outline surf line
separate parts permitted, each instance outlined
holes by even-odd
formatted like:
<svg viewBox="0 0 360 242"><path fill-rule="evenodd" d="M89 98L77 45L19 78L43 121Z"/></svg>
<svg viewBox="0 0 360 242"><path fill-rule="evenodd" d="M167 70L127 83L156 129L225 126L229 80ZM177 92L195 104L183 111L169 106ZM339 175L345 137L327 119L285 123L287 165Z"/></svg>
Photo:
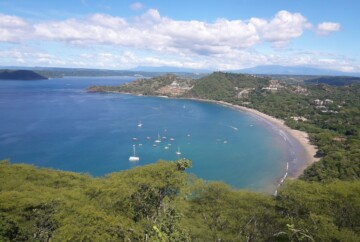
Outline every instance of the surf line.
<svg viewBox="0 0 360 242"><path fill-rule="evenodd" d="M280 180L280 181L277 186L276 190L274 191L273 196L277 196L278 192L278 188L283 184L285 180L288 175L289 166L289 162L287 162L286 165L286 171L284 175Z"/></svg>

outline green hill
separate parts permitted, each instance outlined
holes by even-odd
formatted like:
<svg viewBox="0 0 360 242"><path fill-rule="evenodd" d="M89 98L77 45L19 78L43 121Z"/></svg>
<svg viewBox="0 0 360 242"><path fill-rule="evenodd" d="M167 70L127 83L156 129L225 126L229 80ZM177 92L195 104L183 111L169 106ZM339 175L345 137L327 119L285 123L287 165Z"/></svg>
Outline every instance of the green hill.
<svg viewBox="0 0 360 242"><path fill-rule="evenodd" d="M269 83L269 78L257 77L250 75L238 74L215 72L196 81L194 86L185 96L191 97L207 99L216 100L228 101L236 97L239 92L245 88L249 89L250 88L258 89L264 87Z"/></svg>
<svg viewBox="0 0 360 242"><path fill-rule="evenodd" d="M110 174L105 177L97 178L70 172L55 171L48 169L38 169L30 165L10 164L6 161L0 162L0 241L356 241L360 235L360 182L309 183L301 181L287 182L277 197L251 192L234 190L221 183L205 183L183 172L190 164L186 159L175 162L161 162Z"/></svg>
<svg viewBox="0 0 360 242"><path fill-rule="evenodd" d="M48 79L48 78L37 73L33 71L27 70L0 70L0 79L7 80L41 80Z"/></svg>

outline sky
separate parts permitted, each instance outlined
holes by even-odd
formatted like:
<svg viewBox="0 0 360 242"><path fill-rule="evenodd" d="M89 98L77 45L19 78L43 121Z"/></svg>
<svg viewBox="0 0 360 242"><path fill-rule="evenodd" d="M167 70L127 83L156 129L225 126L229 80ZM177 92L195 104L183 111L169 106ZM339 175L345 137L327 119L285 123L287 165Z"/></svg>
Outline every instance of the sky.
<svg viewBox="0 0 360 242"><path fill-rule="evenodd" d="M142 66L169 66L183 68L214 70L234 70L262 65L306 66L349 72L360 72L360 0L205 0L188 0L176 1L156 0L138 1L116 0L63 0L59 1L25 0L0 0L0 66L29 66L114 69L124 70Z"/></svg>

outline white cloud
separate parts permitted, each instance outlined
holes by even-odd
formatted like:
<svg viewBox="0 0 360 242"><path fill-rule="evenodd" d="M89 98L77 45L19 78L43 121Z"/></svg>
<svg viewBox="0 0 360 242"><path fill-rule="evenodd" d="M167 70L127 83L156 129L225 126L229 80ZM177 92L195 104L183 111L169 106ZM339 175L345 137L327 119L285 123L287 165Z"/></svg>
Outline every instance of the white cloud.
<svg viewBox="0 0 360 242"><path fill-rule="evenodd" d="M16 65L73 67L88 68L121 69L129 69L138 66L170 66L199 69L220 70L233 70L260 65L295 65L308 66L345 71L360 71L360 64L355 60L349 59L342 56L327 53L303 51L286 51L267 54L262 53L252 50L236 50L232 52L226 52L215 55L203 56L181 56L169 54L160 54L156 52L119 51L115 51L111 48L107 50L95 50L95 52L90 52L85 47L82 54L76 53L71 54L66 57L47 53L43 51L27 49L16 49L0 51L0 65Z"/></svg>
<svg viewBox="0 0 360 242"><path fill-rule="evenodd" d="M327 35L332 32L336 32L340 30L341 27L339 23L331 22L324 22L317 25L317 29L316 30L318 34L323 35Z"/></svg>
<svg viewBox="0 0 360 242"><path fill-rule="evenodd" d="M272 43L274 47L283 47L288 44L289 40L300 37L303 33L304 29L309 28L311 25L304 16L299 13L291 13L287 11L283 10L283 11L278 12L272 20L268 21L262 19L254 18L250 19L250 23L254 24L259 32L263 40L268 41Z"/></svg>
<svg viewBox="0 0 360 242"><path fill-rule="evenodd" d="M130 8L135 11L140 10L144 8L144 5L143 4L139 2L136 2L132 4L131 3Z"/></svg>
<svg viewBox="0 0 360 242"><path fill-rule="evenodd" d="M116 29L121 28L126 26L127 24L126 20L122 18L118 17L113 17L109 15L101 14L95 14L91 16L90 15L89 19L93 24L98 25L102 25L100 26Z"/></svg>
<svg viewBox="0 0 360 242"><path fill-rule="evenodd" d="M51 54L49 54L45 52L36 51L29 49L8 49L10 50L6 50L0 51L0 65L25 65L34 66L38 65L51 66L56 66L65 64L65 62L57 57Z"/></svg>
<svg viewBox="0 0 360 242"><path fill-rule="evenodd" d="M27 22L20 18L16 16L13 16L0 14L0 42L19 42L30 37L32 33L32 28Z"/></svg>
<svg viewBox="0 0 360 242"><path fill-rule="evenodd" d="M44 40L62 41L73 44L109 44L117 46L139 48L139 49L175 53L182 55L214 55L225 52L251 48L262 42L269 42L275 47L282 47L286 45L293 39L300 37L311 24L299 13L291 13L287 11L280 11L270 20L255 18L248 20L237 20L219 19L214 22L209 22L193 20L189 21L180 21L161 16L158 10L150 9L142 15L130 20L105 14L94 14L84 19L67 19L62 21L40 22L31 26L23 20L17 17L1 15L7 25L0 29L2 41L13 41L30 35L24 34L24 29L31 27L35 28L34 35L37 39ZM323 31L334 31L334 23L324 23L320 26ZM12 31L18 27L18 32Z"/></svg>
<svg viewBox="0 0 360 242"><path fill-rule="evenodd" d="M341 57L334 57L323 54L295 53L290 53L284 48L281 53L275 50L267 54L259 53L255 51L256 46L262 43L270 43L274 48L283 47L293 40L300 37L312 25L301 13L291 13L287 11L280 11L272 19L254 18L247 20L237 19L233 20L221 19L211 22L194 20L188 21L181 21L162 16L157 9L149 9L142 15L129 19L99 13L91 15L85 18L73 18L60 21L45 21L31 24L16 16L0 15L0 42L20 42L30 39L34 42L39 41L46 41L70 44L74 50L80 51L80 47L89 52L82 55L75 54L70 57L55 56L40 52L2 52L2 56L6 55L6 62L11 60L17 63L33 63L33 65L57 65L85 67L97 67L125 69L140 65L170 65L180 67L215 69L237 69L251 66L269 64L285 64L292 63L302 65L309 65L322 66L336 69L359 70L359 65L352 60L340 61ZM325 34L340 30L340 25L336 23L326 22L318 25L316 31ZM109 48L116 51L102 51Z"/></svg>
<svg viewBox="0 0 360 242"><path fill-rule="evenodd" d="M235 20L219 19L214 22L207 22L194 20L188 21L180 21L161 16L158 10L154 9L150 9L142 15L135 18L130 22L122 18L101 14L95 14L85 19L68 19L63 21L39 23L35 25L36 33L39 38L43 38L77 44L110 44L147 50L152 50L175 53L182 55L194 54L195 55L211 55L224 52L250 48L262 42L269 42L275 47L283 47L293 39L300 37L305 29L312 25L301 14L284 11L280 11L270 20L255 18L248 20Z"/></svg>

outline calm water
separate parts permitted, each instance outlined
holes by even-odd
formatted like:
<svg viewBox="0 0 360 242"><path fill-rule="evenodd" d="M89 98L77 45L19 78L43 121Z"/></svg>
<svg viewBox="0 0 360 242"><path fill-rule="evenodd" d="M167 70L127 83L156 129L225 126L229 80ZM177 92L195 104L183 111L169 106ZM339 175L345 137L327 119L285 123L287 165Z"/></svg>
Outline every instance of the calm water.
<svg viewBox="0 0 360 242"><path fill-rule="evenodd" d="M160 159L174 160L179 157L175 153L178 148L183 152L181 156L193 160L193 168L189 171L204 179L224 181L234 187L256 190L269 191L274 188L286 171L286 162L293 160L293 156L300 152L297 144L280 134L278 130L262 120L244 113L210 103L182 100L114 94L91 94L84 91L88 85L114 85L135 80L129 77L83 78L76 77L41 81L0 81L0 159L10 158L13 163L21 162L64 170L88 173L98 176L140 165L152 163ZM136 163L128 162L133 143L141 160ZM158 135L166 138L156 147L152 147ZM140 120L143 125L140 129L137 125ZM176 140L170 142L171 137ZM139 141L132 141L135 137Z"/></svg>

